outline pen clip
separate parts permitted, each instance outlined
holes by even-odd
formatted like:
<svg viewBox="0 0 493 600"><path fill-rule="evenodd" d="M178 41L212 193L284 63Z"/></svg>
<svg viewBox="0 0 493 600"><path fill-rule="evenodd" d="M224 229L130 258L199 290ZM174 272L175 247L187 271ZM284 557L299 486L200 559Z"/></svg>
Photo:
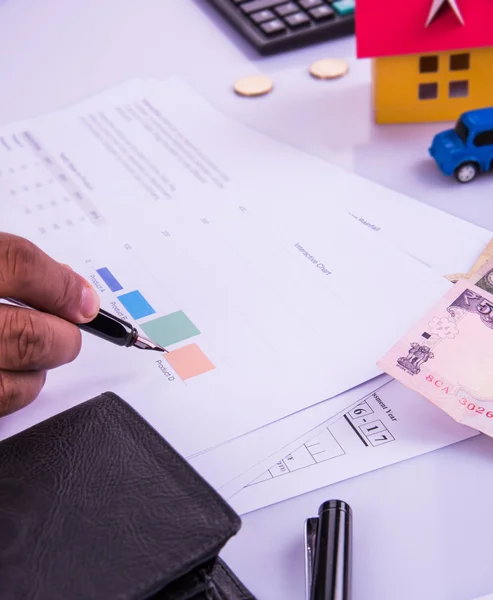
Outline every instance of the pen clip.
<svg viewBox="0 0 493 600"><path fill-rule="evenodd" d="M312 583L314 562L315 556L317 537L319 518L317 517L312 517L305 520L304 540L305 560L305 600L310 600Z"/></svg>

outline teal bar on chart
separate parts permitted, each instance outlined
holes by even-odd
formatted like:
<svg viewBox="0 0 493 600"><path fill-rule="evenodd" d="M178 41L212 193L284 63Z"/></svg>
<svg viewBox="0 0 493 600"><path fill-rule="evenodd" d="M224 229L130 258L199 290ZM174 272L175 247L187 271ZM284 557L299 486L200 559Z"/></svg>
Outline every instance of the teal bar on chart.
<svg viewBox="0 0 493 600"><path fill-rule="evenodd" d="M164 347L184 341L200 334L199 330L186 315L182 310L170 314L150 320L142 324L142 328L146 334L154 341Z"/></svg>

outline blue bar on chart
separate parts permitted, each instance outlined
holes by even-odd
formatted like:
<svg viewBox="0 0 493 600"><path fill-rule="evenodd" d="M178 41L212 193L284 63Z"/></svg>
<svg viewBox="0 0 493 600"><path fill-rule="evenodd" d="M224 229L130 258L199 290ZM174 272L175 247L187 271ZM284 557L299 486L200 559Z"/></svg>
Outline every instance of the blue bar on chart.
<svg viewBox="0 0 493 600"><path fill-rule="evenodd" d="M119 283L115 276L111 273L109 269L105 267L99 269L97 269L97 272L112 292L116 292L122 290L123 286Z"/></svg>
<svg viewBox="0 0 493 600"><path fill-rule="evenodd" d="M132 318L136 320L155 314L155 310L152 307L138 290L134 290L134 291L120 295L118 298L123 305L132 317Z"/></svg>

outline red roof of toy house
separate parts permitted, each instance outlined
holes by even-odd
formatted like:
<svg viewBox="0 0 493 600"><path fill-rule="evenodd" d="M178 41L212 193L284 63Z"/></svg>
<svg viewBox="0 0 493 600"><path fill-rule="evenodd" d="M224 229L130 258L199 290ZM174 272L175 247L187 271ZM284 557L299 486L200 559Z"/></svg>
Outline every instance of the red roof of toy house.
<svg viewBox="0 0 493 600"><path fill-rule="evenodd" d="M441 0L388 0L379 3L374 0L356 0L356 20L357 54L359 58L364 58L408 54L446 51L488 46L493 46L493 0L455 0L456 5L463 20L462 24L453 9L454 0L445 0L432 22L425 27L432 5Z"/></svg>

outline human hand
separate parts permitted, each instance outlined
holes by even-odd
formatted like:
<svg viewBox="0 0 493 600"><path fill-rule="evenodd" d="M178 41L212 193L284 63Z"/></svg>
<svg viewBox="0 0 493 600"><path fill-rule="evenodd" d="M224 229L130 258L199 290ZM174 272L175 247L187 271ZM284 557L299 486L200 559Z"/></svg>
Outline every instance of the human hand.
<svg viewBox="0 0 493 600"><path fill-rule="evenodd" d="M74 360L81 351L81 331L72 323L86 323L95 318L99 309L99 298L88 282L74 272L70 268L55 261L34 245L23 238L0 232L0 298L11 297L38 310L33 310L0 304L0 417L22 408L37 397L46 380L46 371Z"/></svg>

